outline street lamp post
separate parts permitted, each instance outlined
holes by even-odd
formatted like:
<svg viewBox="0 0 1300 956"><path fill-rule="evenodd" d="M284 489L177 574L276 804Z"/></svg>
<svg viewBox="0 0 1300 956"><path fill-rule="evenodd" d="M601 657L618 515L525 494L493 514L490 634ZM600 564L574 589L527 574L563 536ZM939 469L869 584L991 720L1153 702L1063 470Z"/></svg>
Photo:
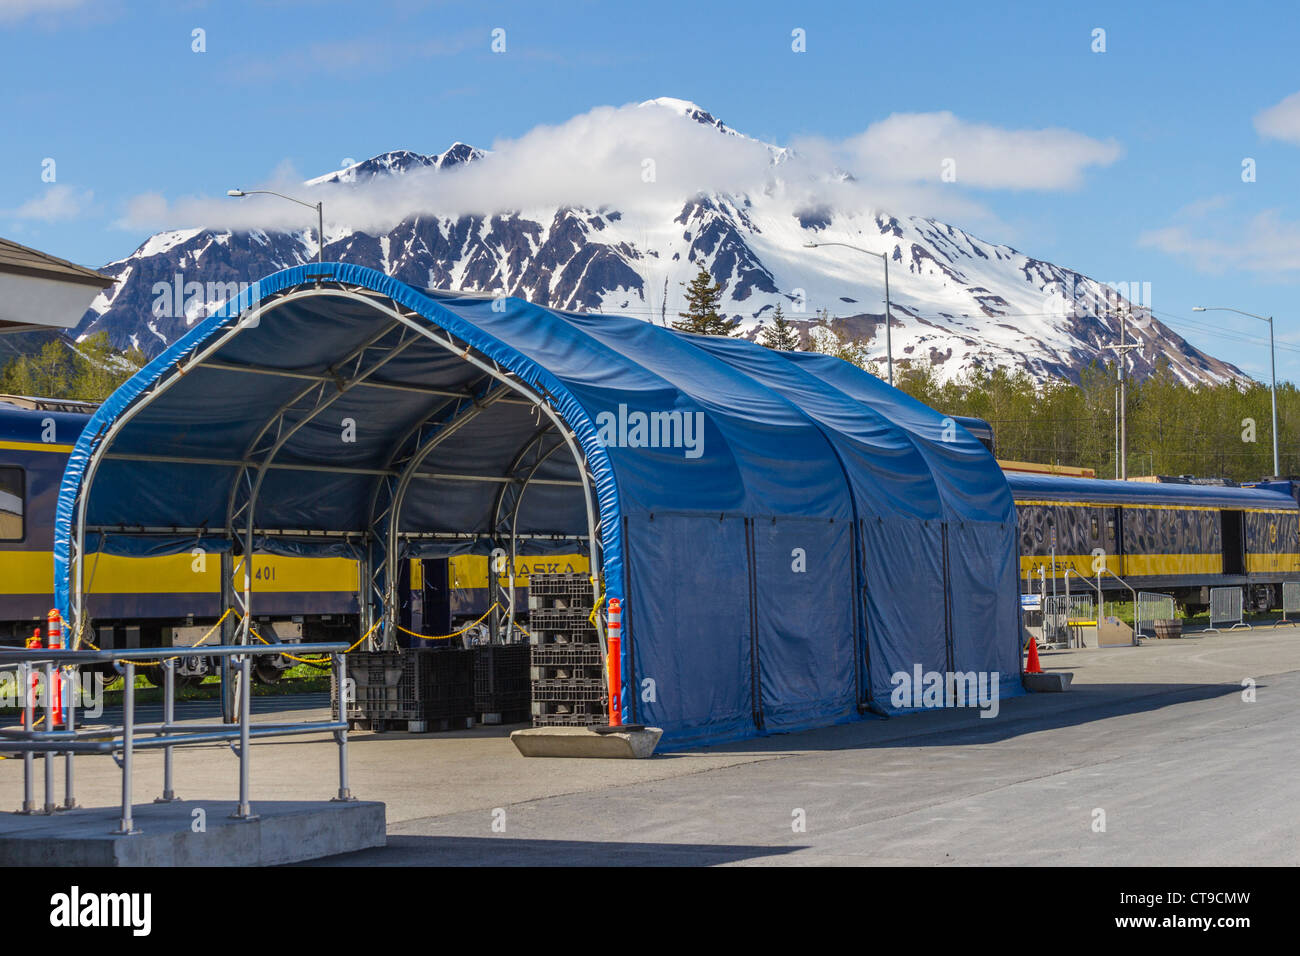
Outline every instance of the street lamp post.
<svg viewBox="0 0 1300 956"><path fill-rule="evenodd" d="M1270 344L1272 428L1273 476L1280 477L1279 455L1278 448L1278 429L1276 395L1276 376L1274 330L1273 316L1263 316L1228 307L1205 307L1195 306L1192 311L1228 311L1243 315L1267 322L1269 326Z"/></svg>
<svg viewBox="0 0 1300 956"><path fill-rule="evenodd" d="M323 202L312 204L281 193L269 190L249 190L231 189L227 191L227 195L234 198L241 198L251 195L265 194L275 196L317 211L318 217L318 263L323 263L324 236L323 231Z"/></svg>
<svg viewBox="0 0 1300 956"><path fill-rule="evenodd" d="M1141 343L1126 344L1126 320L1130 315L1130 307L1126 305L1113 310L1113 314L1118 316L1120 324L1120 343L1109 347L1117 352L1118 368L1118 376L1116 406L1117 430L1117 448L1116 455L1117 479L1127 480L1127 434L1126 357L1128 351L1141 348Z"/></svg>
<svg viewBox="0 0 1300 956"><path fill-rule="evenodd" d="M891 317L889 290L888 256L884 253L879 253L841 242L811 242L803 244L805 248L817 248L827 246L839 246L852 249L862 253L880 258L884 265L884 278L887 364L888 376L888 383L893 387L894 381L892 358Z"/></svg>

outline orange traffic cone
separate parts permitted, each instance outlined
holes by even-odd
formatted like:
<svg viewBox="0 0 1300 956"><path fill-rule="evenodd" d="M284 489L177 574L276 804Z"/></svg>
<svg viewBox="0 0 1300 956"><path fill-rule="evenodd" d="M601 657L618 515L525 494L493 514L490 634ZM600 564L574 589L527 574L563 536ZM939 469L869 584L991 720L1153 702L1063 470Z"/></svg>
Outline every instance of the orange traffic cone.
<svg viewBox="0 0 1300 956"><path fill-rule="evenodd" d="M1025 673L1032 674L1043 673L1040 663L1037 648L1037 641L1032 636L1029 645L1027 663L1026 662Z"/></svg>

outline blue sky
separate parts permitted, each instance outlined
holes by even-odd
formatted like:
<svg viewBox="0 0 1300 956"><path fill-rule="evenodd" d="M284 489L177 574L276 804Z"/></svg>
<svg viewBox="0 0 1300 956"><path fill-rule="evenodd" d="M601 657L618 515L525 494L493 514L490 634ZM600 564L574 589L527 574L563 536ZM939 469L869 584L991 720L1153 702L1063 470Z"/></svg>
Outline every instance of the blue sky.
<svg viewBox="0 0 1300 956"><path fill-rule="evenodd" d="M951 113L970 128L992 128L997 149L1016 149L1015 132L1061 128L1118 148L1115 159L1082 168L1076 182L1028 188L1005 182L951 184L984 214L958 226L1108 282L1150 283L1154 313L1198 346L1258 376L1267 374L1267 327L1249 319L1190 311L1195 304L1226 305L1278 317L1280 379L1300 379L1300 310L1293 301L1300 270L1300 97L1300 74L1293 69L1300 11L1271 3L1076 4L653 3L313 2L150 3L119 0L0 0L0 72L6 92L0 151L0 233L92 267L128 254L152 231L127 215L133 199L154 192L174 201L264 182L286 166L306 178L395 147L438 152L456 139L484 147L601 107L669 95L694 101L742 132L780 145L810 137L846 142L894 114ZM491 52L493 29L505 29L506 53ZM806 53L791 50L794 29L806 31ZM55 160L55 183L41 180L45 159ZM205 30L205 52L192 51L194 29ZM1241 179L1245 159L1255 162L1255 182ZM1105 52L1093 52L1096 29L1105 30Z"/></svg>

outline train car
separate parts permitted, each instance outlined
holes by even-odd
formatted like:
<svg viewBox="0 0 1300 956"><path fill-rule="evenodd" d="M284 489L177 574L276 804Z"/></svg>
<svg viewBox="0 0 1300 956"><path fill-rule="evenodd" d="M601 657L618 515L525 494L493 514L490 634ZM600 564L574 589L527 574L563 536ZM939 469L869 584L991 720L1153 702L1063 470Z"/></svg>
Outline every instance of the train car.
<svg viewBox="0 0 1300 956"><path fill-rule="evenodd" d="M53 592L53 526L56 502L67 458L94 408L91 404L0 395L0 644L20 645L45 623ZM198 639L226 610L221 606L221 557L192 552L159 556L129 556L106 550L93 554L87 562L87 596L95 632L89 639L104 648L169 646ZM358 564L345 558L318 558L256 554L253 563L257 601L254 607L256 626L265 638L286 641L336 639L356 633ZM289 662L278 657L275 664L259 668L259 678L273 681ZM231 576L242 591L242 567ZM187 674L191 681L203 675Z"/></svg>
<svg viewBox="0 0 1300 956"><path fill-rule="evenodd" d="M88 403L0 395L0 644L19 645L43 625L53 599L53 518L66 460L95 406ZM220 592L221 559L215 555L126 556L105 551L92 555L87 566L88 601L95 628L91 641L105 648L168 646L196 641L223 614ZM255 618L259 632L268 638L286 641L356 639L358 617L358 562L345 558L260 555L254 556ZM412 560L401 565L399 623L409 631L443 636L482 617L495 599L505 604L511 575L501 572L495 589L489 587L488 556L468 554L439 559ZM521 615L526 612L529 575L540 572L586 572L590 567L586 554L519 555L514 562L515 606ZM273 681L289 661L279 658L258 676ZM231 577L237 591L242 590L242 568L235 567ZM471 640L487 637L485 624L469 636ZM197 673L185 675L192 681L203 677L203 664ZM417 640L403 633L401 644Z"/></svg>
<svg viewBox="0 0 1300 956"><path fill-rule="evenodd" d="M1095 583L1097 563L1104 562L1103 590L1126 590L1116 576L1137 590L1148 589L1167 593L1193 611L1208 605L1210 587L1242 586L1246 605L1260 610L1279 606L1283 581L1300 581L1300 506L1291 482L1263 482L1251 487L1121 481L1007 473L1017 510L1022 578L1026 593L1037 592L1042 576L1061 584L1067 569Z"/></svg>

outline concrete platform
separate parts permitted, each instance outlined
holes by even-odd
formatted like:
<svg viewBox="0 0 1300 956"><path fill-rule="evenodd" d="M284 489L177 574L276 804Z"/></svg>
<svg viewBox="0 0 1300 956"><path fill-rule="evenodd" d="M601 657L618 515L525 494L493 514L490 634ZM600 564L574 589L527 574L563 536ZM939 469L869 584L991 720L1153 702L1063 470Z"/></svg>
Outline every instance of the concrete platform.
<svg viewBox="0 0 1300 956"><path fill-rule="evenodd" d="M661 728L645 728L622 733L596 733L583 727L540 727L517 730L511 733L510 739L524 757L555 757L643 759L652 755L663 732Z"/></svg>
<svg viewBox="0 0 1300 956"><path fill-rule="evenodd" d="M1060 672L1050 671L1034 674L1028 673L1022 674L1022 683L1025 689L1032 693L1061 693L1067 691L1074 676L1072 672Z"/></svg>
<svg viewBox="0 0 1300 956"><path fill-rule="evenodd" d="M252 810L259 818L248 822L230 818L237 806L234 801L187 800L164 804L139 804L132 810L137 834L126 836L111 833L120 825L120 807L75 809L46 816L0 813L0 866L266 866L296 862L386 845L385 805L379 802L279 801L253 801ZM194 824L201 816L206 832L194 832Z"/></svg>

